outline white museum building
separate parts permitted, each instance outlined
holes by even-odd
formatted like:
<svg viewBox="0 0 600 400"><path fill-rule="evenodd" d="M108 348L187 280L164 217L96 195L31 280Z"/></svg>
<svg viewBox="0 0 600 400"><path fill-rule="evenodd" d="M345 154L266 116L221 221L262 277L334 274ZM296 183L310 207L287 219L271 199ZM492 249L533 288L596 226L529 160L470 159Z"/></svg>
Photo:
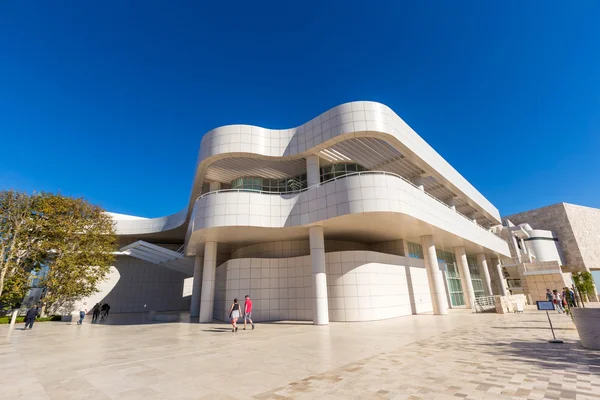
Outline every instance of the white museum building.
<svg viewBox="0 0 600 400"><path fill-rule="evenodd" d="M164 312L188 310L201 323L227 319L226 312L234 298L242 299L247 293L254 301L253 318L258 321L297 320L326 324L332 321L368 321L422 313L446 314L449 307L472 307L475 298L506 293L500 259L510 257L509 244L494 232L501 222L498 210L391 109L375 102L354 102L340 105L295 128L278 130L246 125L230 125L214 129L203 135L189 205L174 215L158 218L142 218L112 213L122 245L110 275L96 295L86 300L88 304L99 301L111 303L112 312Z"/></svg>

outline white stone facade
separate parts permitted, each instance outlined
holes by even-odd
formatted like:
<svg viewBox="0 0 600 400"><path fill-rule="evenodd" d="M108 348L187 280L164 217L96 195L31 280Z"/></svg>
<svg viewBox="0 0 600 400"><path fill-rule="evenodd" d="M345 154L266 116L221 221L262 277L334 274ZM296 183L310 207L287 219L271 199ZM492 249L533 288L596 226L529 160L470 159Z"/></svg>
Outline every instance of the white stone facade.
<svg viewBox="0 0 600 400"><path fill-rule="evenodd" d="M414 314L432 312L431 296L423 260L369 251L343 251L326 254L329 321L348 322L377 320ZM284 320L313 320L311 274L311 256L285 258L252 258L232 259L217 268L217 280L214 315L216 319L227 320L227 313L234 297L241 301L248 294L253 301L253 321Z"/></svg>
<svg viewBox="0 0 600 400"><path fill-rule="evenodd" d="M370 102L354 102L335 107L297 128L277 130L241 125L216 128L203 136L190 201L185 210L167 217L148 219L114 215L122 239L124 255L140 258L193 277L191 315L203 322L226 318L233 297L241 300L248 293L254 300L254 318L259 321L288 319L310 320L319 325L334 321L367 321L428 312L443 315L449 307L471 307L476 295L491 295L492 282L501 282L497 259L511 255L507 243L490 229L501 222L498 210L386 105Z"/></svg>

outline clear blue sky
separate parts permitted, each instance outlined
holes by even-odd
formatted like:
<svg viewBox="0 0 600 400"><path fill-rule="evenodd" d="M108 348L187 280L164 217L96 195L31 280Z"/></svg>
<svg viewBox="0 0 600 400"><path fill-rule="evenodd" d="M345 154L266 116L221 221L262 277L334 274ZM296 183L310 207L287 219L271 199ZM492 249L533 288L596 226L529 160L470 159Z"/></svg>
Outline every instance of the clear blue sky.
<svg viewBox="0 0 600 400"><path fill-rule="evenodd" d="M85 197L111 211L151 217L177 212L188 202L200 138L210 128L231 123L244 123L276 128L295 126L340 103L357 100L375 100L389 105L505 215L562 201L600 208L600 72L600 2L512 1L498 3L482 1L293 2L239 2L164 1L42 2L3 1L0 5L0 188L55 191Z"/></svg>

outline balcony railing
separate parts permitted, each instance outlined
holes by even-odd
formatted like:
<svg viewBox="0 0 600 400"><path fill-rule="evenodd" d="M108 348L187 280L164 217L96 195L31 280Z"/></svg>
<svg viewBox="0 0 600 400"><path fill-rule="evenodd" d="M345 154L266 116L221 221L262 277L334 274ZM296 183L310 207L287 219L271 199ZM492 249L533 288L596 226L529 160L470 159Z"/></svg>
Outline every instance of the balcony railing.
<svg viewBox="0 0 600 400"><path fill-rule="evenodd" d="M416 185L402 176L397 174L384 171L362 171L360 172L353 172L338 176L308 187L297 190L293 190L281 192L265 191L253 189L222 189L201 194L196 200L197 201L203 198L214 194L235 192L242 193L254 193L274 195L295 195L306 191L313 190L328 183L353 176L366 175L381 175L392 176L400 179L407 183L447 208L489 233L501 239L503 239L491 230L473 221L474 220L457 211L452 209L449 205L425 191L421 191Z"/></svg>

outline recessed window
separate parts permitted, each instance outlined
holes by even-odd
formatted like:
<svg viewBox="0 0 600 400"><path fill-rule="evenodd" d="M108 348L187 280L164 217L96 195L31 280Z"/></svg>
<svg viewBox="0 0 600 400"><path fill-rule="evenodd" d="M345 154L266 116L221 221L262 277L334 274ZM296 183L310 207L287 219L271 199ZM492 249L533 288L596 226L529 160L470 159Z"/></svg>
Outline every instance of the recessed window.
<svg viewBox="0 0 600 400"><path fill-rule="evenodd" d="M303 174L295 177L280 179L272 179L257 177L242 177L235 180L231 183L231 189L242 189L254 191L259 191L277 193L295 192L307 187L306 174Z"/></svg>
<svg viewBox="0 0 600 400"><path fill-rule="evenodd" d="M419 244L411 242L407 242L408 252L409 252L408 257L415 258L424 259L423 255L422 246Z"/></svg>
<svg viewBox="0 0 600 400"><path fill-rule="evenodd" d="M367 171L367 169L358 164L348 163L339 163L325 166L320 168L320 178L321 182L323 182L352 173L358 172Z"/></svg>

